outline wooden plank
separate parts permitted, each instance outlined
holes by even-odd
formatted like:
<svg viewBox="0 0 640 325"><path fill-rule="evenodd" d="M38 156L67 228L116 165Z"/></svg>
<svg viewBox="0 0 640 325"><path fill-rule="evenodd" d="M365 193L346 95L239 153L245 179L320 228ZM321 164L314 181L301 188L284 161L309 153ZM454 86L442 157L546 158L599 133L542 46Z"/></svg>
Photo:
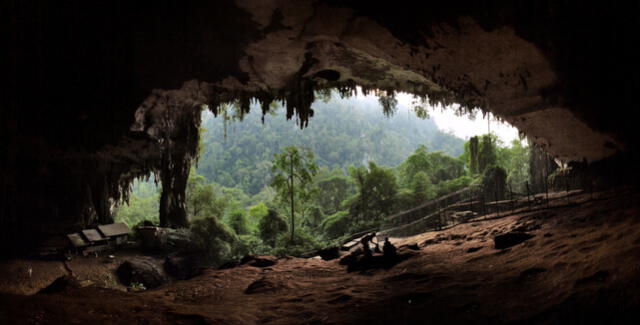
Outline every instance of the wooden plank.
<svg viewBox="0 0 640 325"><path fill-rule="evenodd" d="M354 240L354 241L349 242L345 244L341 247L341 250L346 251L347 251L356 246L359 244L359 241Z"/></svg>
<svg viewBox="0 0 640 325"><path fill-rule="evenodd" d="M104 225L100 225L96 228L101 232L103 236L108 237L114 237L119 236L126 235L130 233L130 229L125 223L119 222L121 223L116 223Z"/></svg>
<svg viewBox="0 0 640 325"><path fill-rule="evenodd" d="M99 245L95 246L90 246L82 250L82 254L85 256L87 256L89 254L94 252L98 252L108 250L112 248L110 245Z"/></svg>
<svg viewBox="0 0 640 325"><path fill-rule="evenodd" d="M82 237L80 233L71 233L73 234L68 234L66 235L73 247L79 248L80 247L84 247L89 245L89 243L85 241Z"/></svg>
<svg viewBox="0 0 640 325"><path fill-rule="evenodd" d="M82 230L82 234L91 242L97 242L106 240L108 239L104 237L95 229L84 229L86 230Z"/></svg>

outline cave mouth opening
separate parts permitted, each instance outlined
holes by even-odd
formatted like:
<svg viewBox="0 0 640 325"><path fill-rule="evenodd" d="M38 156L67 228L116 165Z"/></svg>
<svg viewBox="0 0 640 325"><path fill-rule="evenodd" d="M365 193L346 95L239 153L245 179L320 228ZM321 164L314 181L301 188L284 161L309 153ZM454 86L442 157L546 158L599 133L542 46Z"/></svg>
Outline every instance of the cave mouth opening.
<svg viewBox="0 0 640 325"><path fill-rule="evenodd" d="M477 193L473 189L450 194L476 196L462 211L444 210L455 198L395 213L392 238L435 227L442 227L483 214L491 220L464 223L465 231L454 227L405 242L395 242L399 250L424 251L400 267L355 277L337 264L311 259L252 259L245 268L229 271L207 270L204 277L139 295L87 288L66 295L2 296L10 319L63 322L112 322L115 316L130 324L144 318L152 323L207 322L421 323L506 322L563 322L600 318L602 323L637 315L638 269L634 263L638 255L637 193L599 195L588 189L623 182L638 183L638 136L627 108L636 106L638 88L637 47L636 4L533 3L497 1L482 2L448 1L427 8L406 2L398 5L327 1L224 1L185 5L93 5L77 2L66 5L9 3L7 72L10 79L0 116L2 152L0 186L0 245L7 254L38 245L45 236L64 234L112 222L111 203L128 195L132 180L152 173L162 185L157 204L158 240L184 246L186 254L158 261L171 267L192 265L191 256L218 262L250 252L244 248L263 246L274 254L307 253L307 247L281 247L288 242L287 211L271 213L269 205L251 205L249 210L220 218L189 219L192 162L206 163L198 154L203 105L220 115L223 103L236 103L243 117L249 118L251 102L257 100L263 113L270 113L270 103L281 100L285 116L307 130L316 127L308 119L321 117L312 106L320 89L336 88L339 94L353 93L359 84L367 91L384 93L385 112L392 112L393 92L402 90L445 106L458 102L462 110L479 106L507 119L555 155L567 160L595 162L627 150L632 158L616 160L600 169L584 169L573 175L563 169L551 172L552 158L530 145L530 180L518 201L512 200L512 187L503 201L496 191ZM358 184L349 209L329 214L321 210L336 202L329 200L303 217L325 214L323 228L346 240L350 213L359 229L369 233L364 212L391 206L358 199ZM95 281L113 282L113 260L79 259L64 262L19 264L9 282L35 283L31 276L46 268L65 275L76 262L95 262L109 276ZM323 182L329 188L350 182L388 180L388 169L378 164L338 175ZM437 192L429 177L448 178L449 168L413 178L404 194L407 200ZM242 232L243 214L249 224L252 210L276 229L275 243ZM510 247L503 242L494 248L493 236L511 231L535 233L535 237ZM482 174L482 184L498 189L505 174L495 169ZM459 167L457 160L410 150L411 156ZM515 204L522 204L525 213L501 220ZM469 144L469 151L484 153L483 137ZM244 171L270 171L269 164L252 165ZM206 200L209 187L203 182L198 190ZM363 142L374 138L355 133L352 138ZM301 234L304 220L296 220L295 234ZM365 194L386 195L376 186ZM451 190L466 182L446 182ZM573 197L573 186L587 191ZM306 244L316 238L299 236ZM425 212L438 218L424 219Z"/></svg>
<svg viewBox="0 0 640 325"><path fill-rule="evenodd" d="M491 123L489 113L481 120L476 117L479 110L463 110L460 105L435 106L426 98L395 91L367 90L356 87L352 90L328 89L313 93L315 100L310 106L312 123L296 119L297 128L292 125L286 103L270 103L266 109L258 99L249 100L248 109L242 99L233 100L213 108L204 106L199 119L198 152L194 157L186 183L183 227L190 224L192 229L224 244L214 248L227 253L227 258L239 258L248 254L305 255L339 243L368 230L382 231L402 225L387 218L480 182L483 172L468 172L468 151L465 156L465 140L469 140L469 132L456 136L452 130L443 131L432 119L434 114L451 125L466 116L466 127L458 128L460 132L472 125L476 130L476 141L492 131L494 136L487 138L494 151L500 150L502 164L513 164L506 155L518 149L521 166L509 169L511 189L526 187L522 179L528 172L527 144L518 139L518 148L513 144L504 142L495 132L505 125L496 119ZM292 218L286 198L272 183L274 155L282 153L289 144L306 153L310 148L316 162L313 180L308 181L313 189L304 203L296 203L302 197L295 193L295 210ZM148 188L155 179L147 182L135 182L128 206L123 206L115 213L116 221L126 221L132 227L148 218L163 226L158 213L162 190L156 190L153 205L149 201ZM376 217L366 221L366 211L359 211L358 195L377 186L393 188L370 204ZM261 233L262 220L272 218L290 230L294 224L294 233L279 231L273 239ZM409 156L428 160L438 167L416 166L425 169L418 175L419 181L412 181L420 170L405 172ZM380 182L365 189L358 183L358 177L370 177L369 182ZM352 137L360 138L355 145L345 149ZM511 138L518 131L511 127ZM215 265L223 264L225 260L216 260ZM141 188L148 194L137 195ZM320 137L327 137L326 141L315 141ZM394 208L381 209L385 204ZM323 124L335 124L329 129Z"/></svg>

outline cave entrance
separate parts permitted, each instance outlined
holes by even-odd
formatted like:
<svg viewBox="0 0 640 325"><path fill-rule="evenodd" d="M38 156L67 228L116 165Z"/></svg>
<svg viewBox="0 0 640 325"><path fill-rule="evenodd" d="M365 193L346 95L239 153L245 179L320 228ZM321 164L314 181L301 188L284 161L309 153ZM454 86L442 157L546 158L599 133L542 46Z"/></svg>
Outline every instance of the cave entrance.
<svg viewBox="0 0 640 325"><path fill-rule="evenodd" d="M216 248L223 253L216 255L216 264L248 254L272 254L305 255L324 247L338 244L359 233L370 231L383 231L410 223L403 213L414 208L486 182L487 173L502 179L502 195L485 198L488 202L528 191L530 148L515 128L488 114L460 110L459 105L433 106L426 100L404 93L377 91L364 95L359 87L353 96L342 96L336 91L315 92L316 100L312 105L313 121L302 129L287 119L284 106L277 103L271 104L267 113L254 102L247 111L238 100L219 106L216 117L209 109L202 110L200 120L198 158L191 167L186 185L185 212L193 230L217 241ZM130 205L117 211L115 216L134 225L143 219L159 222L158 211L161 190L154 187L152 180L134 183ZM273 178L278 175L288 180L290 170L307 166L293 173L309 173L309 179L295 179L293 195L287 188L287 182L278 185ZM293 153L295 149L296 158L301 166L290 166ZM472 190L466 190L465 195L476 195ZM146 211L136 217L130 213ZM431 224L424 231L440 225Z"/></svg>

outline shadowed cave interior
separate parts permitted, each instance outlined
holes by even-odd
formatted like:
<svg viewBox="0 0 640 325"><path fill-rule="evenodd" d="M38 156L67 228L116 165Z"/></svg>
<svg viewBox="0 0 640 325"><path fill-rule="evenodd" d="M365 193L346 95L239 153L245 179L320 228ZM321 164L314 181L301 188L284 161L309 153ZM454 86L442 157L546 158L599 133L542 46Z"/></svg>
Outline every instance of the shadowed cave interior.
<svg viewBox="0 0 640 325"><path fill-rule="evenodd" d="M4 88L0 118L0 246L5 259L19 264L52 237L112 222L112 203L127 197L132 180L154 174L162 185L159 214L161 226L174 228L186 226L185 191L190 168L197 155L201 110L210 109L215 115L222 104L236 102L245 113L256 100L267 114L273 101L283 103L288 117L301 128L313 122L315 92L331 88L348 97L359 87L366 93L409 92L432 104L459 104L462 111L490 112L515 126L547 154L567 163L586 180L581 192L548 199L537 209L511 210L510 215L465 224L460 227L398 239L395 243L413 256L390 269L363 275L348 273L335 261L296 258L280 260L270 270L244 265L224 270L207 270L200 276L139 294L92 287L56 293L57 297L2 292L0 318L12 323L85 321L175 323L417 323L504 322L527 323L588 323L594 319L622 323L637 318L640 235L637 221L638 141L634 115L640 83L638 61L638 3L586 3L570 1L453 1L419 5L413 2L323 1L198 1L179 3L14 1L2 1L2 36L8 46L4 54ZM523 226L536 236L519 246L493 251L491 237ZM7 267L6 283L21 278ZM257 294L244 292L253 283L258 283ZM94 298L103 295L113 298L110 304ZM60 268L41 260L42 268ZM105 271L87 266L86 273ZM73 310L84 302L91 307ZM494 299L504 310L487 302ZM536 308L524 307L532 300Z"/></svg>

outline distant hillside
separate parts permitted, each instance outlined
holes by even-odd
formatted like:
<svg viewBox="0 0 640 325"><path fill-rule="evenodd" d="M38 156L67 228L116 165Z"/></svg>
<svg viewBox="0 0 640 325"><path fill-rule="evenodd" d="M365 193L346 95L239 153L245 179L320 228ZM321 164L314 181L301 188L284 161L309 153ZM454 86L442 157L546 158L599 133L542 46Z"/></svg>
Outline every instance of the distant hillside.
<svg viewBox="0 0 640 325"><path fill-rule="evenodd" d="M372 160L381 165L396 166L421 144L426 144L430 152L440 150L455 157L463 153L464 140L439 130L433 121L419 119L405 107L400 107L395 115L389 118L385 117L376 99L367 98L355 98L342 99L338 96L333 96L327 103L318 100L313 106L315 113L307 128L301 130L294 121L287 121L283 109L278 107L274 114L267 114L262 124L262 114L259 107L252 107L251 113L244 117L243 121L229 121L225 130L222 117L215 118L208 111L203 118L203 126L206 130L203 136L204 149L198 165L198 172L210 180L228 187L239 187L249 194L255 194L270 181L272 156L287 145L300 145L311 149L316 155L318 165L333 168L344 168L350 165L360 165Z"/></svg>

